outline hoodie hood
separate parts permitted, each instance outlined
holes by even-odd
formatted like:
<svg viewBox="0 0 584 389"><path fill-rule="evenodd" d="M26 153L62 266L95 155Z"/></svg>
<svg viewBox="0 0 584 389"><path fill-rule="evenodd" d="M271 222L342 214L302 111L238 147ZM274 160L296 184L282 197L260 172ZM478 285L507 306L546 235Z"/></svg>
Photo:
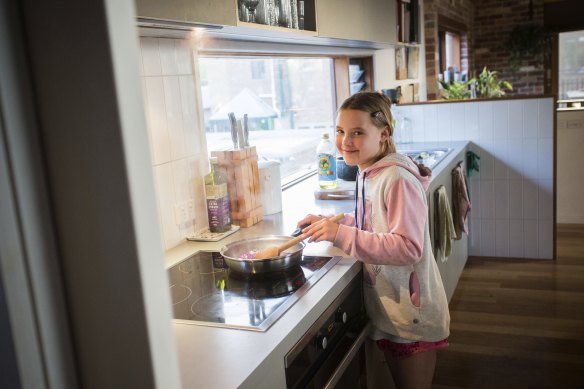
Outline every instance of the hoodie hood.
<svg viewBox="0 0 584 389"><path fill-rule="evenodd" d="M415 163L410 157L397 153L393 153L388 155L362 171L359 171L359 179L365 174L367 177L372 178L378 174L384 169L391 166L399 166L407 170L419 180L425 190L427 190L431 181L431 170L423 165Z"/></svg>

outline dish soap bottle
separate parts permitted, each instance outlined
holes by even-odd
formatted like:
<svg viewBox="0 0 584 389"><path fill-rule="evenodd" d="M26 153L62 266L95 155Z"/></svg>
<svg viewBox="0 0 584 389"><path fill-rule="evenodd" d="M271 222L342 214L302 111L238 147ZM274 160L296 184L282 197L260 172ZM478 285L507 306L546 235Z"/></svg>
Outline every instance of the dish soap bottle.
<svg viewBox="0 0 584 389"><path fill-rule="evenodd" d="M317 148L319 185L323 189L331 189L337 187L337 171L335 153L335 147L329 138L329 133L324 133Z"/></svg>
<svg viewBox="0 0 584 389"><path fill-rule="evenodd" d="M204 176L205 192L207 208L209 227L210 232L214 232L219 233L229 231L231 228L230 201L226 176L220 171L217 157L210 157L210 172Z"/></svg>

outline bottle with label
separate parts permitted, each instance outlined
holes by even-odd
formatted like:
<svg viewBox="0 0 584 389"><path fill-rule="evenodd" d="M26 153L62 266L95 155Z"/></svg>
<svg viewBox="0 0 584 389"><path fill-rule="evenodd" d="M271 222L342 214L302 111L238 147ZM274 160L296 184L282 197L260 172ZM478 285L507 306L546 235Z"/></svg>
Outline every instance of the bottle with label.
<svg viewBox="0 0 584 389"><path fill-rule="evenodd" d="M336 188L337 184L337 171L335 153L335 147L329 138L329 133L324 133L320 142L317 148L319 185L321 189L329 189Z"/></svg>
<svg viewBox="0 0 584 389"><path fill-rule="evenodd" d="M217 157L211 157L210 162L211 166L210 173L204 176L205 192L207 207L209 227L210 232L225 232L231 229L230 203L228 189L227 178L220 170L218 166L218 161Z"/></svg>

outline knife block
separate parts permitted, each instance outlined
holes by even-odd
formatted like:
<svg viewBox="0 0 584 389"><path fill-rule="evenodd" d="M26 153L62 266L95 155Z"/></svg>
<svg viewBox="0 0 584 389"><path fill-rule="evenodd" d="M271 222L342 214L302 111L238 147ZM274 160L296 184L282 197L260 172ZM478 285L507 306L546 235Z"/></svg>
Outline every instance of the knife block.
<svg viewBox="0 0 584 389"><path fill-rule="evenodd" d="M263 212L262 208L258 164L258 159L255 146L235 150L226 150L212 151L211 156L217 157L219 166L227 177L230 200L232 223L241 227L249 227L261 221Z"/></svg>

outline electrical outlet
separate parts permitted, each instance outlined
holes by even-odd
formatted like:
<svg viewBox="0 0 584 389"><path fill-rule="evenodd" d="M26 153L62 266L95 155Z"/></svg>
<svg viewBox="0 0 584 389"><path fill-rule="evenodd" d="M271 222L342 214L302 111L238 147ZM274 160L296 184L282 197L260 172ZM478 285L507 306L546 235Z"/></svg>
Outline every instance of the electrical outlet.
<svg viewBox="0 0 584 389"><path fill-rule="evenodd" d="M195 210L194 201L191 197L187 202L188 214L189 219L192 221L196 220L195 219Z"/></svg>
<svg viewBox="0 0 584 389"><path fill-rule="evenodd" d="M185 224L188 220L188 211L189 213L187 202L183 202L179 203L174 204L174 213L175 221L176 225L180 225Z"/></svg>

